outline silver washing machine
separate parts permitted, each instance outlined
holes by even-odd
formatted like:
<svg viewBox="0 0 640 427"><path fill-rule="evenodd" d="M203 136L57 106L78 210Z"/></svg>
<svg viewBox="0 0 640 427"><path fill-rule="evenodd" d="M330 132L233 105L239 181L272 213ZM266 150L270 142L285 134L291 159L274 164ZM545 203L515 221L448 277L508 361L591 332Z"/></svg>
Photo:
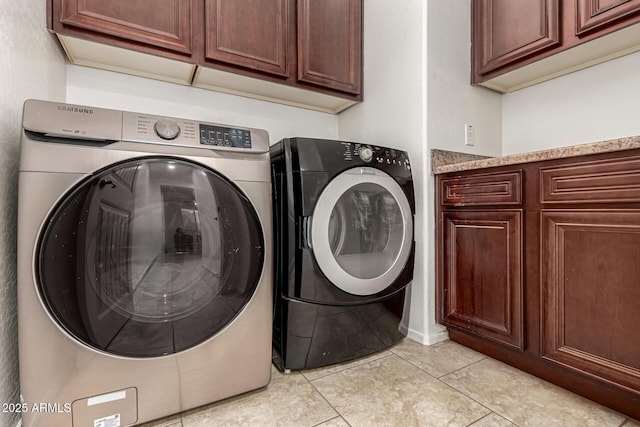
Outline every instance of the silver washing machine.
<svg viewBox="0 0 640 427"><path fill-rule="evenodd" d="M265 386L270 382L272 305L271 194L268 133L260 130L29 99L25 104L19 178L18 247L18 295L20 379L24 426L127 426L152 420Z"/></svg>

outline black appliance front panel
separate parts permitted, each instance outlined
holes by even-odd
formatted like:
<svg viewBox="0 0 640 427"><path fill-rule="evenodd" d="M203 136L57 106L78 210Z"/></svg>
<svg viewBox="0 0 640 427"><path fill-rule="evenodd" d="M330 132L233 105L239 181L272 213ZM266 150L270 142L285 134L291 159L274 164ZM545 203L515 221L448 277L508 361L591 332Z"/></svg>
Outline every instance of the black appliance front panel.
<svg viewBox="0 0 640 427"><path fill-rule="evenodd" d="M308 369L346 361L377 352L389 347L406 336L399 330L407 293L405 288L389 298L370 304L347 306L334 306L309 303L281 298L276 308L274 323L274 346L273 361L280 370L289 369Z"/></svg>
<svg viewBox="0 0 640 427"><path fill-rule="evenodd" d="M275 299L281 296L302 301L342 305L363 304L381 300L403 289L413 279L415 243L412 242L411 255L401 275L384 290L374 295L360 296L350 294L339 289L328 281L316 263L313 252L307 241L307 220L312 214L318 198L328 182L343 171L359 165L379 168L392 175L401 187L408 200L413 214L415 210L413 186L408 158L405 152L376 147L374 162L365 162L353 153L366 145L347 142L295 138L284 140L271 147L272 175L274 186L274 235L278 237L275 244L276 265L275 270ZM390 162L377 162L382 156ZM396 157L396 163L391 160L392 155Z"/></svg>

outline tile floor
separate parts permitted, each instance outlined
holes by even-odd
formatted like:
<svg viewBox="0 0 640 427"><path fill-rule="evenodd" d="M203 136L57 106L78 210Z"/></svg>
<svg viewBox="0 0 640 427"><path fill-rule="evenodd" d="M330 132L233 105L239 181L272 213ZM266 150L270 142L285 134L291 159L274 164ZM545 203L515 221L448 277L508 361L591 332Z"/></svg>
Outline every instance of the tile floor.
<svg viewBox="0 0 640 427"><path fill-rule="evenodd" d="M165 419L146 424L145 427L273 426L318 427L430 426L511 427L516 426L553 427L640 427L640 423L611 410L467 348L450 341L427 347L406 339L389 350L344 364L283 374L274 368L271 383L267 388L232 398Z"/></svg>

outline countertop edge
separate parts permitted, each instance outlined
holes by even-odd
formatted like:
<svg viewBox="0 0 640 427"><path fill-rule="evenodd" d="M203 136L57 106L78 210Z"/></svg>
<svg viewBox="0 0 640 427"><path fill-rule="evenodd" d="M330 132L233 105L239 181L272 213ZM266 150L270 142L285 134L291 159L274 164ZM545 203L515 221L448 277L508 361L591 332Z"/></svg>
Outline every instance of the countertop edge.
<svg viewBox="0 0 640 427"><path fill-rule="evenodd" d="M592 154L628 150L640 148L640 136L632 136L591 143L569 146L499 157L493 157L448 164L434 164L434 150L432 150L432 164L431 173L434 175L491 167L533 162ZM451 152L455 159L457 153ZM436 150L442 152L447 150Z"/></svg>

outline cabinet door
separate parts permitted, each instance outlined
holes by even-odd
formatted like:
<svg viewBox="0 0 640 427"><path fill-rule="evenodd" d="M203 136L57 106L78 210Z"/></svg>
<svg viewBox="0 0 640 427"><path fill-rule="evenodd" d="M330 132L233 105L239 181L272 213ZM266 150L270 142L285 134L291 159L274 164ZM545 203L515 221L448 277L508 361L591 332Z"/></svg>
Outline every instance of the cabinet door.
<svg viewBox="0 0 640 427"><path fill-rule="evenodd" d="M290 13L289 0L205 0L205 31L206 35L205 48L206 59L222 62L286 77L289 73L287 53Z"/></svg>
<svg viewBox="0 0 640 427"><path fill-rule="evenodd" d="M473 0L473 58L474 76L481 75L513 63L532 54L560 45L560 23L559 0Z"/></svg>
<svg viewBox="0 0 640 427"><path fill-rule="evenodd" d="M54 6L54 10L60 10L60 24L67 29L74 28L82 31L83 37L92 39L91 34L95 35L96 40L104 42L105 38L110 41L118 40L126 45L139 45L164 49L182 54L192 55L192 41L191 0L114 0L110 1L98 0L54 0L59 7Z"/></svg>
<svg viewBox="0 0 640 427"><path fill-rule="evenodd" d="M349 93L359 94L361 90L362 72L362 0L298 0L298 22L298 81L312 84Z"/></svg>
<svg viewBox="0 0 640 427"><path fill-rule="evenodd" d="M503 210L499 211L462 211L442 213L441 229L442 249L440 275L443 312L440 319L445 325L465 330L512 347L523 349L523 283L522 210Z"/></svg>
<svg viewBox="0 0 640 427"><path fill-rule="evenodd" d="M542 305L542 356L546 359L590 376L595 376L633 390L640 390L640 329L638 325L640 304L640 210L543 210L541 214L542 222Z"/></svg>
<svg viewBox="0 0 640 427"><path fill-rule="evenodd" d="M581 36L596 31L602 30L611 25L634 15L640 14L640 0L576 0L577 15L576 30L576 35Z"/></svg>

